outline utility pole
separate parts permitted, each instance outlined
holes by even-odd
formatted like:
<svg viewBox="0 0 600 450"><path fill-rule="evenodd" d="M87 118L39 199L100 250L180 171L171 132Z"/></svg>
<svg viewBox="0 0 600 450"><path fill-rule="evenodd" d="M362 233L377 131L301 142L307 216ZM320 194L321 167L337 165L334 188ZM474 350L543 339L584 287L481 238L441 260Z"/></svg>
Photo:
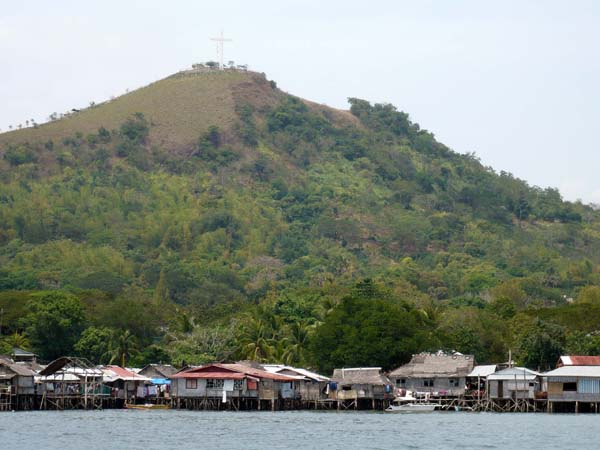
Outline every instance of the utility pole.
<svg viewBox="0 0 600 450"><path fill-rule="evenodd" d="M224 69L224 42L231 42L232 40L233 39L226 38L224 37L223 32L222 30L220 36L215 38L211 38L212 41L216 41L217 52L217 56L219 65L219 69L222 70Z"/></svg>

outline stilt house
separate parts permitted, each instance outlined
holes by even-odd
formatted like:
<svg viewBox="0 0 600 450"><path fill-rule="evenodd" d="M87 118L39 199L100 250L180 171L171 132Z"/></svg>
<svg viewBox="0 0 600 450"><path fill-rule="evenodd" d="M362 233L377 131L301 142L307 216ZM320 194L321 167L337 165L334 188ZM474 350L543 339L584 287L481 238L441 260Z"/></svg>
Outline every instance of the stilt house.
<svg viewBox="0 0 600 450"><path fill-rule="evenodd" d="M12 395L34 395L35 391L34 378L36 373L29 369L24 365L17 363L8 364L1 361L0 366L0 387L10 388Z"/></svg>
<svg viewBox="0 0 600 450"><path fill-rule="evenodd" d="M212 408L215 400L219 400L223 403L231 402L238 409L242 403L246 404L250 402L260 410L260 401L271 402L271 408L274 409L277 401L281 399L294 399L296 394L295 386L297 379L293 377L255 368L242 364L229 364L215 363L182 371L171 376L171 394L180 408L182 404L190 404L190 400L205 399L200 402L191 401L195 408Z"/></svg>
<svg viewBox="0 0 600 450"><path fill-rule="evenodd" d="M305 369L282 365L263 365L262 367L269 372L285 375L295 378L298 381L295 383L296 393L295 397L304 401L318 401L327 399L327 388L330 381L330 378L318 374Z"/></svg>
<svg viewBox="0 0 600 450"><path fill-rule="evenodd" d="M390 372L387 376L393 381L396 388L419 393L427 393L434 396L445 396L454 397L464 395L466 388L467 377L475 366L474 356L457 353L450 354L439 352L437 353L422 353L413 355L410 362Z"/></svg>
<svg viewBox="0 0 600 450"><path fill-rule="evenodd" d="M586 409L598 412L598 403L600 403L600 366L595 365L581 366L567 366L565 365L543 374L547 388L547 398L549 402L554 403L568 402L574 404L576 413L580 411L580 403L586 404Z"/></svg>
<svg viewBox="0 0 600 450"><path fill-rule="evenodd" d="M365 368L351 368L335 369L331 380L329 392L330 398L336 400L343 405L348 402L353 403L353 407L360 408L369 404L375 409L375 404L389 399L393 397L393 387L391 382L382 372L381 367L367 367Z"/></svg>
<svg viewBox="0 0 600 450"><path fill-rule="evenodd" d="M510 367L494 373L488 376L488 397L491 399L535 399L538 392L542 391L541 381L541 377L539 373L522 367Z"/></svg>
<svg viewBox="0 0 600 450"><path fill-rule="evenodd" d="M42 395L42 408L50 409L92 408L102 406L102 396L110 396L110 390L103 388L103 372L83 358L69 357L62 357L53 361L40 371L36 381L38 385L38 394Z"/></svg>
<svg viewBox="0 0 600 450"><path fill-rule="evenodd" d="M152 391L150 387L151 383L150 378L138 374L130 370L114 365L102 366L103 378L103 384L111 387L111 396L120 399L134 403L138 400L145 399L153 394L156 395L156 386Z"/></svg>

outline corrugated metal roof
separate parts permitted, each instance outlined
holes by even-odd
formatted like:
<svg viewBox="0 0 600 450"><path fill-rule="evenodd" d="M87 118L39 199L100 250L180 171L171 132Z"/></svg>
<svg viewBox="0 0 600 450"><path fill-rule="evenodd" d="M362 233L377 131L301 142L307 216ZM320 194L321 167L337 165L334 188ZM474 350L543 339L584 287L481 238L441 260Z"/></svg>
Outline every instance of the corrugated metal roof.
<svg viewBox="0 0 600 450"><path fill-rule="evenodd" d="M14 347L12 351L12 354L15 356L26 357L32 357L37 356L37 355L33 353L17 347Z"/></svg>
<svg viewBox="0 0 600 450"><path fill-rule="evenodd" d="M150 378L138 374L130 370L114 365L106 365L102 370L104 377L108 381L122 380L125 381L150 381Z"/></svg>
<svg viewBox="0 0 600 450"><path fill-rule="evenodd" d="M36 376L35 378L36 382L80 382L80 378L74 374L64 373L55 373L45 376Z"/></svg>
<svg viewBox="0 0 600 450"><path fill-rule="evenodd" d="M103 376L103 372L99 369L92 366L85 359L74 357L61 357L50 363L38 373L44 376L53 374L61 371L81 376L90 376L99 377Z"/></svg>
<svg viewBox="0 0 600 450"><path fill-rule="evenodd" d="M192 376L199 378L223 378L223 376L217 376L214 374L222 374L241 373L259 379L270 379L276 381L281 381L285 382L296 381L296 378L275 373L271 373L264 370L258 369L241 364L235 364L215 363L182 371L170 377L173 378L191 378L190 374L201 373L206 373L206 376Z"/></svg>
<svg viewBox="0 0 600 450"><path fill-rule="evenodd" d="M520 367L512 367L499 371L488 376L487 379L491 381L494 380L515 380L513 379L522 380L531 380L541 375L540 373L531 370L526 368Z"/></svg>
<svg viewBox="0 0 600 450"><path fill-rule="evenodd" d="M555 377L587 377L600 378L600 366L563 366L543 374L543 376L548 378Z"/></svg>
<svg viewBox="0 0 600 450"><path fill-rule="evenodd" d="M560 357L558 365L561 366L600 366L600 356L588 356L575 355L571 356L562 356Z"/></svg>
<svg viewBox="0 0 600 450"><path fill-rule="evenodd" d="M480 366L475 366L473 370L466 376L470 377L487 377L492 374L496 372L497 368L497 365L478 365Z"/></svg>
<svg viewBox="0 0 600 450"><path fill-rule="evenodd" d="M261 366L267 371L273 373L289 372L293 372L294 374L285 373L285 375L297 377L301 379L306 379L306 378L317 381L329 381L329 378L308 370L307 369L297 368L290 366L275 364L265 364Z"/></svg>
<svg viewBox="0 0 600 450"><path fill-rule="evenodd" d="M243 379L248 377L247 375L243 373L235 372L229 372L225 371L217 372L213 371L209 372L195 372L183 372L172 376L172 378L197 379L225 379L238 380ZM255 379L254 377L250 377L249 378Z"/></svg>

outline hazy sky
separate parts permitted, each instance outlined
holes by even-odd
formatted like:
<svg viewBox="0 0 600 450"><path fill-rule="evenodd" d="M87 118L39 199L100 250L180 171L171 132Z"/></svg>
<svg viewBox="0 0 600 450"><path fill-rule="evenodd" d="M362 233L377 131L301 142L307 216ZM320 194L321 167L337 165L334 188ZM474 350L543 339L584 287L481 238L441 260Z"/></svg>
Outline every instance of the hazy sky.
<svg viewBox="0 0 600 450"><path fill-rule="evenodd" d="M200 61L215 59L215 45L208 39L222 30L235 41L226 46L225 58L265 73L287 92L335 107L346 108L348 96L392 103L458 153L476 152L485 164L527 180L533 185L558 187L566 199L600 203L600 150L596 134L600 124L600 1L484 1L478 0L344 1L244 1L226 0L112 1L29 0L25 2L2 2L0 25L0 127L4 132L10 124L24 123L26 119L45 120L50 113L87 105L144 85Z"/></svg>

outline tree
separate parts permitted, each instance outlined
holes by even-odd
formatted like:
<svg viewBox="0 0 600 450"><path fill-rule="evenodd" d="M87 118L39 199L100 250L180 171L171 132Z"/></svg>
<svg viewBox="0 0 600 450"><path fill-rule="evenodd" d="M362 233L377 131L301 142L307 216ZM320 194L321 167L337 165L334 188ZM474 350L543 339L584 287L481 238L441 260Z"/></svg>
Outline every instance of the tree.
<svg viewBox="0 0 600 450"><path fill-rule="evenodd" d="M261 318L255 317L251 317L244 321L237 339L239 347L238 354L240 358L258 361L266 361L272 353L274 348L274 335L272 327L266 321Z"/></svg>
<svg viewBox="0 0 600 450"><path fill-rule="evenodd" d="M135 336L128 330L120 332L118 331L113 332L109 342L108 349L106 353L103 357L108 359L109 364L119 363L121 367L125 367L128 360L137 353L137 342Z"/></svg>
<svg viewBox="0 0 600 450"><path fill-rule="evenodd" d="M79 340L75 345L74 348L78 355L86 358L93 362L100 364L109 362L106 356L109 350L109 344L114 332L113 330L105 327L89 327L83 331Z"/></svg>
<svg viewBox="0 0 600 450"><path fill-rule="evenodd" d="M554 367L558 359L563 352L565 345L565 329L561 326L546 322L540 319L535 319L529 329L525 329L523 334L520 338L520 343L518 357L526 367L530 367L541 371L548 370Z"/></svg>
<svg viewBox="0 0 600 450"><path fill-rule="evenodd" d="M19 349L30 350L31 346L29 339L23 334L16 332L4 338L0 338L0 354L11 354L14 348L21 348Z"/></svg>
<svg viewBox="0 0 600 450"><path fill-rule="evenodd" d="M586 286L580 291L576 299L577 303L600 304L600 286Z"/></svg>
<svg viewBox="0 0 600 450"><path fill-rule="evenodd" d="M344 298L325 319L317 329L311 345L314 360L321 370L331 373L335 367L374 365L389 369L409 360L412 354L430 348L434 342L432 324L425 313L414 308L398 299L390 298L369 280L359 284L353 294Z"/></svg>
<svg viewBox="0 0 600 450"><path fill-rule="evenodd" d="M80 300L71 294L58 291L53 292L44 292L34 295L28 306L30 313L23 319L25 329L33 347L42 359L52 360L60 356L66 356L72 353L75 345L85 327L86 322L83 307Z"/></svg>
<svg viewBox="0 0 600 450"><path fill-rule="evenodd" d="M284 344L282 355L282 362L286 364L303 366L306 362L310 339L315 329L314 324L310 324L305 320L298 320L289 325L286 330L286 337L280 341Z"/></svg>

